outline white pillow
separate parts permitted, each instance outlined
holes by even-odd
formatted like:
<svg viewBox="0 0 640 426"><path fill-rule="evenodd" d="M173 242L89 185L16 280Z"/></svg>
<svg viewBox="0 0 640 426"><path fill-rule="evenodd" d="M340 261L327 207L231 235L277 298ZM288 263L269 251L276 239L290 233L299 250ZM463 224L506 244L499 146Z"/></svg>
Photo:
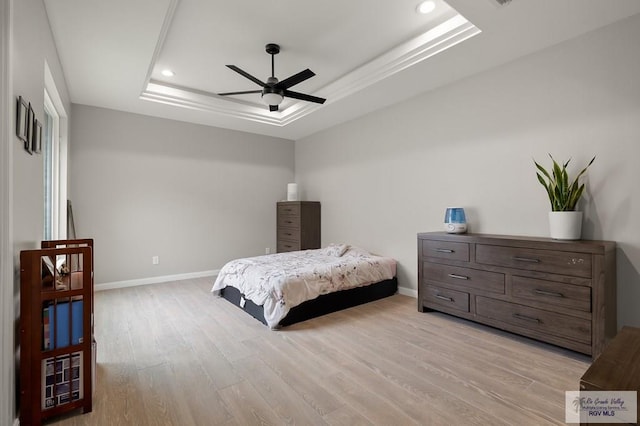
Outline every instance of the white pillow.
<svg viewBox="0 0 640 426"><path fill-rule="evenodd" d="M340 257L349 249L349 245L345 244L336 244L332 243L327 246L327 247L323 249L324 254L330 256Z"/></svg>
<svg viewBox="0 0 640 426"><path fill-rule="evenodd" d="M357 257L368 257L372 256L371 252L362 248L355 246L349 246L348 250L346 251L345 255Z"/></svg>

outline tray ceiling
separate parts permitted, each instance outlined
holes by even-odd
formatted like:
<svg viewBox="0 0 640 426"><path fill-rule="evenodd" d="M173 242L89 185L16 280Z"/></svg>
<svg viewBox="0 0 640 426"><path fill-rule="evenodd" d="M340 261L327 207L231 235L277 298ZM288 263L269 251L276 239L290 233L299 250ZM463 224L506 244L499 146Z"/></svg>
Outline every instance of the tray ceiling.
<svg viewBox="0 0 640 426"><path fill-rule="evenodd" d="M591 0L514 0L503 5L493 0L435 0L435 11L426 15L416 13L417 0L365 0L306 2L291 0L252 1L190 0L44 0L72 102L238 130L296 139L454 81L639 12L640 2L629 0L606 2ZM278 43L282 50L275 57L275 75L281 80L308 67L317 74L291 89L328 99L321 105L286 98L276 113L261 102L260 94L221 97L216 93L260 89L256 84L227 68L227 64L235 65L264 81L271 73L271 59L264 49L266 43ZM167 78L160 73L170 68L176 75Z"/></svg>

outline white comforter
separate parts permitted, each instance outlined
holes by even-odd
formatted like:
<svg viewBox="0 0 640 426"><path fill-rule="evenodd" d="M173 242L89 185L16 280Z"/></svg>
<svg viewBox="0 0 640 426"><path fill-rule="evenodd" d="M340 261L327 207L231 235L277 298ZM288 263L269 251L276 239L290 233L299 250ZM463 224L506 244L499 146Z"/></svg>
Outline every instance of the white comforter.
<svg viewBox="0 0 640 426"><path fill-rule="evenodd" d="M263 307L265 320L271 328L276 328L281 319L285 317L290 309L304 302L332 292L363 286L393 278L396 273L396 263L395 259L374 255L357 247L333 244L323 249L290 252L233 260L224 265L217 277L211 292L217 292L227 286L232 286L240 290L244 297Z"/></svg>

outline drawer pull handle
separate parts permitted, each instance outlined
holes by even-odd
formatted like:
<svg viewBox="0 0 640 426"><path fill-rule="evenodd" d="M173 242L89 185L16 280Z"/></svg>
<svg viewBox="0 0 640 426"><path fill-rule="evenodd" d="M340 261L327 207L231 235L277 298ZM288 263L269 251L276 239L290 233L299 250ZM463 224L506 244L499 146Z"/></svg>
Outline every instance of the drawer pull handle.
<svg viewBox="0 0 640 426"><path fill-rule="evenodd" d="M538 259L534 258L530 258L515 256L511 259L518 261L533 263L538 263L541 261Z"/></svg>
<svg viewBox="0 0 640 426"><path fill-rule="evenodd" d="M469 278L470 277L466 276L455 274L449 274L447 275L451 278L463 280L468 280Z"/></svg>
<svg viewBox="0 0 640 426"><path fill-rule="evenodd" d="M450 302L454 302L454 299L449 297L444 296L437 294L435 296L436 298L444 300Z"/></svg>
<svg viewBox="0 0 640 426"><path fill-rule="evenodd" d="M564 295L562 293L549 291L539 289L535 289L534 292L536 294L555 297L561 298L564 298Z"/></svg>
<svg viewBox="0 0 640 426"><path fill-rule="evenodd" d="M437 248L439 249L433 249L437 252L442 253L454 253L454 250L448 249L441 249Z"/></svg>
<svg viewBox="0 0 640 426"><path fill-rule="evenodd" d="M540 321L539 319L523 315L517 313L513 313L512 316L517 319L523 320L536 323L540 323Z"/></svg>

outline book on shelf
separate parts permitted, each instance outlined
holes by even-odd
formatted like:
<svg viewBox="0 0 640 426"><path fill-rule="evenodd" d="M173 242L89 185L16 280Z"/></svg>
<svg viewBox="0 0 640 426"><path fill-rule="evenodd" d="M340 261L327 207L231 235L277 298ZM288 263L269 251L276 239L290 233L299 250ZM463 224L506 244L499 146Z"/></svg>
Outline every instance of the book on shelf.
<svg viewBox="0 0 640 426"><path fill-rule="evenodd" d="M42 409L48 409L82 399L84 390L82 378L83 352L81 351L61 356L47 358L42 361Z"/></svg>
<svg viewBox="0 0 640 426"><path fill-rule="evenodd" d="M43 310L43 349L48 350L52 349L50 333L51 333L50 320L49 315L51 314L47 306Z"/></svg>
<svg viewBox="0 0 640 426"><path fill-rule="evenodd" d="M71 302L71 313L69 310L69 302L51 304L43 308L43 349L48 350L66 347L70 345L75 345L83 342L83 300L76 300ZM71 320L71 331L69 326Z"/></svg>

